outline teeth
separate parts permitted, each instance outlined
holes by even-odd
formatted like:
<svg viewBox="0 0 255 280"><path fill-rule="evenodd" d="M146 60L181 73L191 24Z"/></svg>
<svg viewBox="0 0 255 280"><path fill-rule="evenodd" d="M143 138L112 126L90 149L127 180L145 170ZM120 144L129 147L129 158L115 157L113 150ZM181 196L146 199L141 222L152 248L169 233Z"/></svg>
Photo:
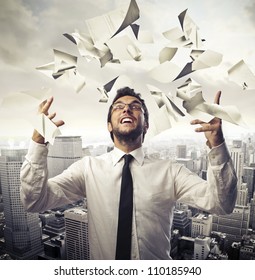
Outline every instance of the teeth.
<svg viewBox="0 0 255 280"><path fill-rule="evenodd" d="M126 118L122 119L121 123L123 123L127 122L132 123L132 119L130 118Z"/></svg>

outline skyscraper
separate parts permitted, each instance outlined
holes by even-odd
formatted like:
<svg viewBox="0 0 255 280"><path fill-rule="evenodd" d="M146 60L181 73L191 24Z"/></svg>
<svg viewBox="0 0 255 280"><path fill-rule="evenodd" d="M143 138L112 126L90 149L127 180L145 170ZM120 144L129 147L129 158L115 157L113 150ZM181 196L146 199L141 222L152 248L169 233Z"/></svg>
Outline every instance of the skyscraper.
<svg viewBox="0 0 255 280"><path fill-rule="evenodd" d="M191 231L191 237L204 236L210 236L210 235L212 228L212 215L203 214L201 213L197 213L191 218L192 222Z"/></svg>
<svg viewBox="0 0 255 280"><path fill-rule="evenodd" d="M244 162L244 156L241 146L240 148L240 144L235 144L231 147L230 152L231 156L234 166L237 176L238 181L238 185L239 187L242 181L243 170Z"/></svg>
<svg viewBox="0 0 255 280"><path fill-rule="evenodd" d="M237 194L237 196L236 205L245 206L247 206L248 200L248 192L247 183L241 183L241 184L238 189Z"/></svg>
<svg viewBox="0 0 255 280"><path fill-rule="evenodd" d="M199 236L195 238L194 245L194 259L199 260L205 260L209 254L210 250L210 246L211 238L209 237L203 236Z"/></svg>
<svg viewBox="0 0 255 280"><path fill-rule="evenodd" d="M176 209L174 211L173 222L173 226L172 228L173 230L176 229L179 231L180 235L185 236L190 236L190 221L187 216L187 215L184 211Z"/></svg>
<svg viewBox="0 0 255 280"><path fill-rule="evenodd" d="M82 157L82 140L80 136L59 136L55 138L54 145L49 146L48 161L48 166L49 178L50 178L57 175L61 173L68 167L73 163Z"/></svg>
<svg viewBox="0 0 255 280"><path fill-rule="evenodd" d="M27 213L22 204L20 198L20 169L27 151L22 149L5 149L1 151L0 162L0 174L1 178L4 207L5 223L4 234L6 249L7 253L15 259L37 259L37 255L43 250L42 243L42 234L41 223L39 219L39 215L35 213Z"/></svg>
<svg viewBox="0 0 255 280"><path fill-rule="evenodd" d="M86 260L90 259L89 247L88 232L88 225L87 210L81 207L77 207L65 211L64 213L66 229L66 254L68 260Z"/></svg>
<svg viewBox="0 0 255 280"><path fill-rule="evenodd" d="M186 158L187 154L187 149L186 145L177 145L176 150L177 148L176 157L179 158L184 158L182 159Z"/></svg>
<svg viewBox="0 0 255 280"><path fill-rule="evenodd" d="M242 240L242 236L248 233L250 214L250 206L244 206L236 205L232 213L227 215L213 215L213 221L212 230L215 231L225 233L227 234L227 237L230 242L239 242Z"/></svg>
<svg viewBox="0 0 255 280"><path fill-rule="evenodd" d="M249 196L248 200L250 201L253 196L253 195L255 188L255 167L244 167L243 172L243 182L247 184L248 192L248 196Z"/></svg>

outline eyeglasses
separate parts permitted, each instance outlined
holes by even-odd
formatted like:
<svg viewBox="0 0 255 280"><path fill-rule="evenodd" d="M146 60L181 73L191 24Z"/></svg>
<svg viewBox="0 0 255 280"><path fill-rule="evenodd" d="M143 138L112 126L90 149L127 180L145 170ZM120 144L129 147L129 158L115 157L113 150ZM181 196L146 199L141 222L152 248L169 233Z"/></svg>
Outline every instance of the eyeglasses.
<svg viewBox="0 0 255 280"><path fill-rule="evenodd" d="M127 104L122 102L118 102L113 104L112 105L113 110L120 111L118 110L123 110L126 106L127 105L130 110L133 111L143 111L142 104L141 104L137 102L133 102L129 104Z"/></svg>

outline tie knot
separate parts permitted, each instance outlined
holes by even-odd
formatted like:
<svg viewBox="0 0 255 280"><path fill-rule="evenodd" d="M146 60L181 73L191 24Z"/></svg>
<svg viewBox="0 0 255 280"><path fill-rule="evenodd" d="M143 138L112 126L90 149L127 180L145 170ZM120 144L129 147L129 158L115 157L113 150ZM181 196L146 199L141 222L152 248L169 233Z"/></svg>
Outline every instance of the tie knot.
<svg viewBox="0 0 255 280"><path fill-rule="evenodd" d="M134 157L130 154L125 154L124 156L125 164L129 164L133 158Z"/></svg>

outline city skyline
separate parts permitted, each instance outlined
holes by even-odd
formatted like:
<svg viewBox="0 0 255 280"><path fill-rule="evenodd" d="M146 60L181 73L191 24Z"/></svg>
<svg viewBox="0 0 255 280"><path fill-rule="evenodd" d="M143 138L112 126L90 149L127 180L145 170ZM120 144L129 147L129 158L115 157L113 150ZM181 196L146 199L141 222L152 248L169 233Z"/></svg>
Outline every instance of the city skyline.
<svg viewBox="0 0 255 280"><path fill-rule="evenodd" d="M171 254L174 259L215 259L219 260L228 259L254 259L252 247L255 235L255 134L240 140L234 139L229 148L238 177L238 195L233 213L226 215L212 215L178 202L174 213ZM66 259L66 250L69 251L69 259L73 257L87 259L89 250L87 224L86 201L79 201L73 204L39 214L43 230L41 238L44 245L44 252L38 252L34 258L43 259ZM146 153L156 158L171 159L183 164L193 172L206 179L207 162L205 148L191 139L187 142L183 141L169 143L163 142L154 143L144 148ZM84 156L97 156L109 151L110 147L106 145L82 147L81 138L76 136L58 136L48 155L48 161L51 177L57 175L74 162ZM22 158L18 155L25 155L26 149L2 149L2 155L0 159L0 174L2 183L4 203L9 203L6 181L3 176L6 174L3 163L7 160L6 156L11 155L14 161L15 166L21 166ZM16 186L13 208L13 214L22 206ZM65 231L64 216L68 218L69 227L68 231L69 241L65 238ZM18 182L18 171L10 173L14 178L9 178L10 182ZM6 231L2 228L5 221L1 217L0 224L0 233ZM74 242L71 236L77 236L81 243ZM81 244L85 246L84 251L75 248ZM0 237L0 248L5 245ZM9 241L7 229L5 236ZM9 208L5 205L4 209ZM7 222L9 213L6 217Z"/></svg>

